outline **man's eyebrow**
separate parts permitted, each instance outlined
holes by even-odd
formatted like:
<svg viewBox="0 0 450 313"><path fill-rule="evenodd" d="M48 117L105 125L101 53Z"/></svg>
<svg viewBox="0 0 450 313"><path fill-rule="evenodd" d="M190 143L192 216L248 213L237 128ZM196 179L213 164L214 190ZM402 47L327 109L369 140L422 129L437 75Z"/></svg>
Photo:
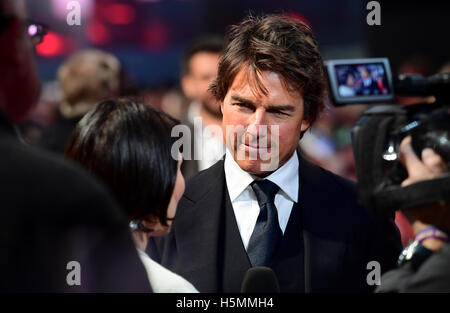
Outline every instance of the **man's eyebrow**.
<svg viewBox="0 0 450 313"><path fill-rule="evenodd" d="M293 112L297 109L293 106L291 105L270 105L265 109L268 110L273 110L284 111ZM251 100L243 97L239 95L232 95L231 98L232 100L237 101L241 103L250 105L255 106L255 103Z"/></svg>
<svg viewBox="0 0 450 313"><path fill-rule="evenodd" d="M297 109L294 106L290 105L269 105L266 110L273 110L284 111L293 112Z"/></svg>
<svg viewBox="0 0 450 313"><path fill-rule="evenodd" d="M255 105L254 102L249 99L243 97L239 95L232 95L231 98L232 100L240 102L245 104L249 104L254 106Z"/></svg>

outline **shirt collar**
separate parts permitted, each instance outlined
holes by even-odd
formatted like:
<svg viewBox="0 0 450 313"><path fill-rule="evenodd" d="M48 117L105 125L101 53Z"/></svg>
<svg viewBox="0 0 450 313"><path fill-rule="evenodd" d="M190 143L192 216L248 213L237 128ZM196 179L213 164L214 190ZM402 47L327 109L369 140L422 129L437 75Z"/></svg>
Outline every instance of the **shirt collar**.
<svg viewBox="0 0 450 313"><path fill-rule="evenodd" d="M294 202L298 202L299 174L299 160L296 152L294 152L290 159L281 167L267 177L266 178L279 186L281 191L282 191ZM229 195L232 202L254 181L254 178L248 173L240 168L240 167L234 159L227 147L224 165L225 176Z"/></svg>
<svg viewBox="0 0 450 313"><path fill-rule="evenodd" d="M266 178L274 183L280 187L280 190L284 192L293 202L298 202L299 178L299 161L298 156L295 150L290 159L281 167L267 177Z"/></svg>
<svg viewBox="0 0 450 313"><path fill-rule="evenodd" d="M248 186L254 180L252 176L248 173L240 168L240 167L234 159L231 153L227 147L226 152L224 166L227 187L231 202L234 201Z"/></svg>

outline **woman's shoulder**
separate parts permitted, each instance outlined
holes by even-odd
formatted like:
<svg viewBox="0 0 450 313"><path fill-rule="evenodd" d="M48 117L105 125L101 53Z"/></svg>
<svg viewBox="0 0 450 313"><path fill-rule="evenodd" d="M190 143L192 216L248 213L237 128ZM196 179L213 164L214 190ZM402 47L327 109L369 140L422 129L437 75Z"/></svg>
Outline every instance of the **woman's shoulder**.
<svg viewBox="0 0 450 313"><path fill-rule="evenodd" d="M145 267L152 288L155 293L198 293L198 291L191 283L181 276L167 269L155 261L150 258L146 253L138 249L139 255Z"/></svg>

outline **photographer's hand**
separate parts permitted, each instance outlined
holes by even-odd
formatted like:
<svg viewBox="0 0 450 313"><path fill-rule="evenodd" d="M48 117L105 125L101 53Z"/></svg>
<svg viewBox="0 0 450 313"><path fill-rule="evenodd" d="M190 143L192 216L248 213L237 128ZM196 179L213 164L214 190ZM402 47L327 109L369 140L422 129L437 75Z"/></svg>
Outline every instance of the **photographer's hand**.
<svg viewBox="0 0 450 313"><path fill-rule="evenodd" d="M429 179L435 178L450 170L441 157L431 149L427 148L422 151L422 161L418 158L413 149L411 143L411 137L409 136L404 138L400 145L400 160L405 166L408 172L408 178L403 181L401 185L406 186L419 181Z"/></svg>
<svg viewBox="0 0 450 313"><path fill-rule="evenodd" d="M399 159L406 168L408 172L408 178L403 181L401 185L406 186L421 181L435 178L449 171L448 167L441 157L431 149L427 148L422 151L422 161L418 158L411 145L411 138L409 135L401 142ZM448 205L432 204L408 210L403 212L411 224L416 235L420 231L432 225L448 228L449 216L449 210ZM444 242L434 238L430 238L421 243L430 250L437 251L443 246Z"/></svg>

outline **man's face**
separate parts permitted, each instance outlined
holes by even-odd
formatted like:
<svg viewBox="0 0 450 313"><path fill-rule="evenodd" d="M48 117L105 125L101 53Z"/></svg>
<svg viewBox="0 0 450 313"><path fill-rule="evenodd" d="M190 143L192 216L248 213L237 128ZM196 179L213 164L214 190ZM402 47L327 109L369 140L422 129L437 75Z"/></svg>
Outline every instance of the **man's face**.
<svg viewBox="0 0 450 313"><path fill-rule="evenodd" d="M220 115L220 104L212 95L208 90L210 84L217 75L219 61L220 59L220 55L216 53L206 52L198 52L192 56L189 62L189 72L182 80L183 90L186 96L191 99L196 100L202 103L208 111L214 115Z"/></svg>
<svg viewBox="0 0 450 313"><path fill-rule="evenodd" d="M0 91L3 95L3 109L11 120L15 122L19 122L24 119L37 102L39 94L39 81L35 62L33 56L33 49L31 41L26 31L25 22L25 8L23 0L16 1L6 1L10 14L15 17L11 24L4 32L1 39L2 43L1 64L4 71L1 80Z"/></svg>
<svg viewBox="0 0 450 313"><path fill-rule="evenodd" d="M223 130L228 149L232 152L234 158L242 169L256 176L265 177L288 161L297 148L300 139L301 133L309 127L310 123L304 119L304 100L300 92L292 92L287 89L277 73L271 72L262 72L259 79L267 91L267 96L256 90L254 79L249 82L245 68L241 68L228 91L221 105L223 117ZM258 155L261 149L267 149L267 153L278 150L278 161L276 167L271 171L265 171L262 165L267 162L261 157L251 159L251 154ZM236 129L243 125L243 132L238 132L231 135L226 133L231 125ZM278 129L278 136L273 136L276 128ZM267 126L266 133L260 130ZM231 141L229 136L233 137Z"/></svg>

